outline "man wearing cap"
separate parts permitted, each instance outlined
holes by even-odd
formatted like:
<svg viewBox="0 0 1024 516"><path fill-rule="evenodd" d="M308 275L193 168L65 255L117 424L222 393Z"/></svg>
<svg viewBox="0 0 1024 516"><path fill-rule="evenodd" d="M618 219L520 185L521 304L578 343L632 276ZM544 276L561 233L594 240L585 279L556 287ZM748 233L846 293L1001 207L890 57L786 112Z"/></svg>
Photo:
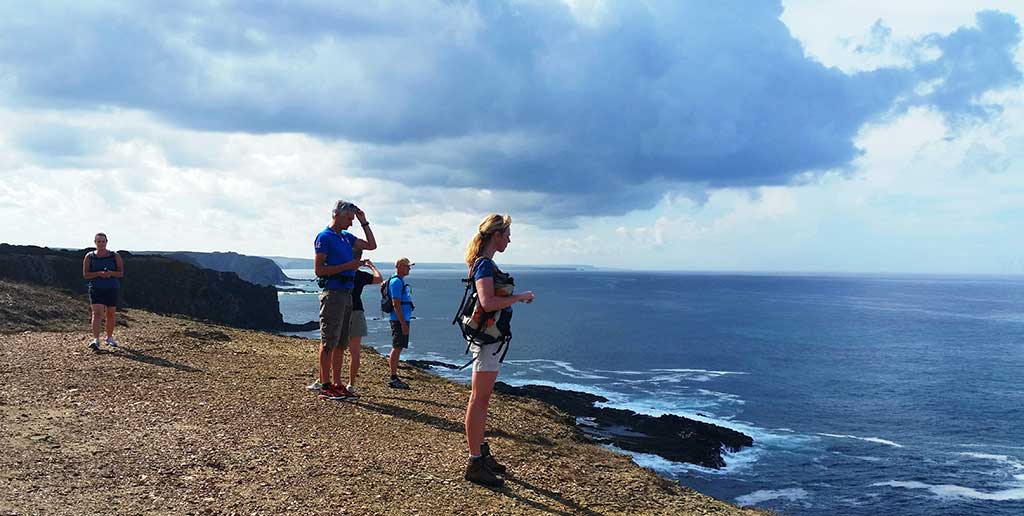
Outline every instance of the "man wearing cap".
<svg viewBox="0 0 1024 516"><path fill-rule="evenodd" d="M321 396L329 398L342 398L348 395L341 381L341 368L344 357L344 348L348 343L355 272L363 263L353 257L353 249L374 250L377 246L374 236L363 212L351 202L339 200L332 211L332 223L317 235L314 242L315 252L314 272L321 281L320 312L321 344L319 354L319 389L315 382L309 390L320 390ZM367 239L359 239L347 230L357 217Z"/></svg>
<svg viewBox="0 0 1024 516"><path fill-rule="evenodd" d="M390 323L392 335L392 348L389 358L390 371L391 377L387 385L394 388L408 388L407 384L399 378L397 371L401 350L409 347L409 322L414 308L410 290L405 282L405 278L410 272L411 268L414 264L406 256L396 260L395 267L396 273L389 281L387 286L393 305L393 309L390 315Z"/></svg>

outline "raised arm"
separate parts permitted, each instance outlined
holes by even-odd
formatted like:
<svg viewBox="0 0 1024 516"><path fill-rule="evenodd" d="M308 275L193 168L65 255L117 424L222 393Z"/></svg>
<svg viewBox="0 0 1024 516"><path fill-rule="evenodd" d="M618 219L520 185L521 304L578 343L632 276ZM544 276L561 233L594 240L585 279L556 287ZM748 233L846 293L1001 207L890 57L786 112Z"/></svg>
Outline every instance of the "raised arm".
<svg viewBox="0 0 1024 516"><path fill-rule="evenodd" d="M357 239L355 245L359 246L360 249L367 250L375 250L377 246L376 240L369 223L366 218L365 213L360 209L356 211L356 216L364 232L365 239Z"/></svg>
<svg viewBox="0 0 1024 516"><path fill-rule="evenodd" d="M369 259L364 260L366 266L370 268L372 272L373 276L373 280L372 280L371 284L379 284L383 282L383 278L381 273Z"/></svg>

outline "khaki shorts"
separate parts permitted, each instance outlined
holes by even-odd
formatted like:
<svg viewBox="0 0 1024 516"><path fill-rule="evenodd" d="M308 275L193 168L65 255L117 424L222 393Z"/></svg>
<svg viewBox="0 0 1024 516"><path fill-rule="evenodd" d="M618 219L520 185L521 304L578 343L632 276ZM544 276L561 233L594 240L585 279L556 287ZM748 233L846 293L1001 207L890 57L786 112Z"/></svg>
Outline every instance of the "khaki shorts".
<svg viewBox="0 0 1024 516"><path fill-rule="evenodd" d="M319 296L320 304L320 311L321 345L328 350L340 345L347 347L350 328L350 316L352 309L352 301L351 290L323 290Z"/></svg>
<svg viewBox="0 0 1024 516"><path fill-rule="evenodd" d="M499 361L505 349L498 351L502 343L494 343L481 346L474 344L469 348L474 357L473 366L473 372L495 372L499 371L501 363Z"/></svg>
<svg viewBox="0 0 1024 516"><path fill-rule="evenodd" d="M349 337L366 337L368 334L368 328L364 311L362 310L356 311L354 309L351 313Z"/></svg>

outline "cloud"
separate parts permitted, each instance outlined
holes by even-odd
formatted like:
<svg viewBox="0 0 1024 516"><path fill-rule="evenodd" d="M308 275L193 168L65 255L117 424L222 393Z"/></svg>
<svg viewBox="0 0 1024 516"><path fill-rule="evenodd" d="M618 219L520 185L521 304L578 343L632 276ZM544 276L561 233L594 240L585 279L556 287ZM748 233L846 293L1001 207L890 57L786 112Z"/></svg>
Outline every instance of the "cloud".
<svg viewBox="0 0 1024 516"><path fill-rule="evenodd" d="M299 133L345 146L352 173L423 188L484 189L495 192L498 204L525 206L552 223L571 226L578 215L614 215L653 206L667 195L700 189L786 185L809 173L848 168L862 153L855 140L862 127L922 107L938 111L959 126L985 119L999 110L985 95L1022 82L1012 54L1021 40L1016 18L999 12L979 12L976 25L916 39L906 48L907 62L849 73L813 60L780 20L781 5L769 2L612 2L593 4L497 0L476 2L330 3L197 2L177 3L3 4L0 10L0 71L10 102L26 108L142 111L181 128L234 134ZM65 140L55 134L21 138L22 150L39 151ZM873 28L869 42L880 48L891 35L882 23ZM188 162L188 147L171 153Z"/></svg>

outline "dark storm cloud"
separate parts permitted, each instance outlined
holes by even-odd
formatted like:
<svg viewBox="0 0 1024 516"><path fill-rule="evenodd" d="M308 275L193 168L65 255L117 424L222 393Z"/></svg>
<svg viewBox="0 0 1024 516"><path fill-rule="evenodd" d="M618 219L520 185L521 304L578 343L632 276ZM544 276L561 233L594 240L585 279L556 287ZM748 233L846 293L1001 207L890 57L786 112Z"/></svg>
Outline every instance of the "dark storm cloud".
<svg viewBox="0 0 1024 516"><path fill-rule="evenodd" d="M1021 83L1012 53L1020 41L1020 28L1012 15L980 12L975 26L921 39L918 44L940 51L934 60L850 74L810 59L779 18L782 6L768 2L611 2L599 24L582 23L562 2L494 1L472 2L341 3L299 2L284 4L264 2L3 5L0 9L0 65L14 103L87 109L110 105L144 110L182 127L219 131L297 132L358 143L361 172L414 185L473 187L543 194L535 209L554 218L584 214L614 214L650 206L668 192L691 185L714 187L786 184L800 173L846 167L860 153L853 140L864 123L899 114L914 106L931 106L959 124L984 117L998 107L981 104L984 93Z"/></svg>

